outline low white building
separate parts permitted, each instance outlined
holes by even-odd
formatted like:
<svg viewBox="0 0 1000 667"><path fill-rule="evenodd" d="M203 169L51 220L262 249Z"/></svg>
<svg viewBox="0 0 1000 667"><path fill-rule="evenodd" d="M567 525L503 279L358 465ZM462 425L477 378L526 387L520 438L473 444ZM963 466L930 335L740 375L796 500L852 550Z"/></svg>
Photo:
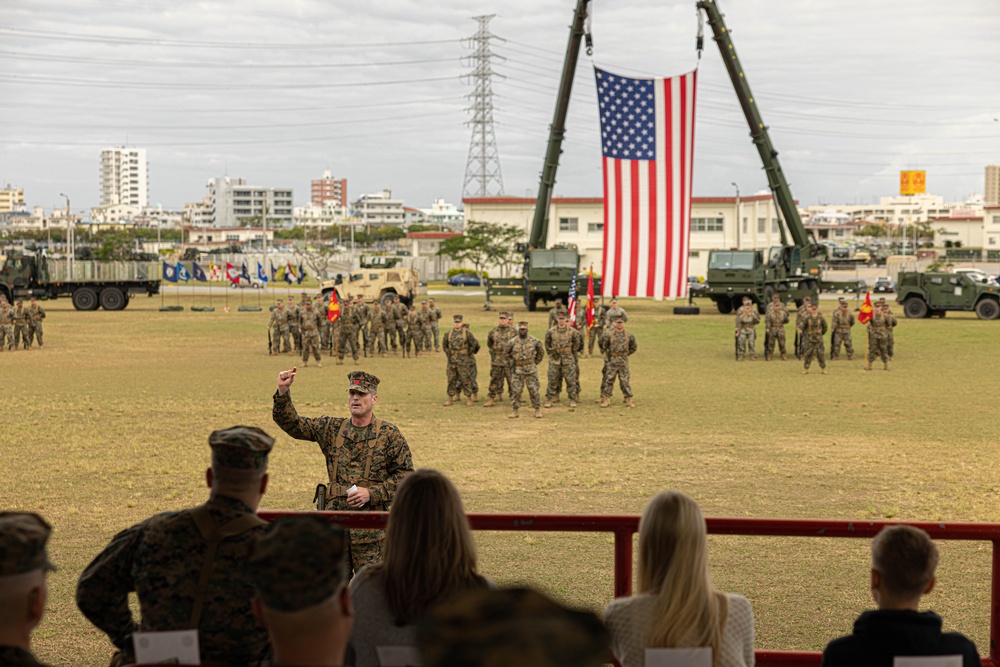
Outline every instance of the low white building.
<svg viewBox="0 0 1000 667"><path fill-rule="evenodd" d="M131 221L134 217L139 216L142 210L141 207L127 204L107 204L94 207L90 209L90 219L93 224L105 224L116 225Z"/></svg>
<svg viewBox="0 0 1000 667"><path fill-rule="evenodd" d="M934 235L935 246L942 247L949 245L953 247L972 248L980 248L984 247L986 240L984 220L984 215L956 215L951 217L930 219L930 228Z"/></svg>
<svg viewBox="0 0 1000 667"><path fill-rule="evenodd" d="M436 199L430 209L419 209L423 214L425 224L438 225L445 230L461 231L465 220L463 211L458 209L455 205L447 203L442 199Z"/></svg>
<svg viewBox="0 0 1000 667"><path fill-rule="evenodd" d="M189 244L195 246L202 251L209 251L213 249L233 245L240 245L256 247L261 247L265 232L260 228L251 228L239 227L219 228L210 227L206 228L185 228ZM269 245L273 243L273 229L269 228L266 233L267 241Z"/></svg>
<svg viewBox="0 0 1000 667"><path fill-rule="evenodd" d="M989 205L984 208L984 229L985 247L989 250L1000 250L1000 205Z"/></svg>
<svg viewBox="0 0 1000 667"><path fill-rule="evenodd" d="M400 199L393 199L390 190L386 189L381 192L361 195L352 205L353 215L358 222L370 228L375 228L385 226L392 226L403 227L405 223L404 201Z"/></svg>
<svg viewBox="0 0 1000 667"><path fill-rule="evenodd" d="M293 208L293 225L297 227L322 228L346 224L350 219L349 213L346 207L334 200L327 200L323 205L312 204Z"/></svg>

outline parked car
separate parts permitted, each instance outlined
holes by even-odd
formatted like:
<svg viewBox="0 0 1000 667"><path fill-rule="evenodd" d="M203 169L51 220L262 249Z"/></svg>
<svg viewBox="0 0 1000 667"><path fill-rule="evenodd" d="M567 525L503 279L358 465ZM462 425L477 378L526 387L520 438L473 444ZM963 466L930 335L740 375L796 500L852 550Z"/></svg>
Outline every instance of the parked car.
<svg viewBox="0 0 1000 667"><path fill-rule="evenodd" d="M877 293L895 293L895 284L893 280L885 275L877 278L873 288L873 291Z"/></svg>
<svg viewBox="0 0 1000 667"><path fill-rule="evenodd" d="M262 289L264 286L263 282L256 278L248 281L245 277L239 276L236 282L230 281L230 287L234 289L252 288L257 289Z"/></svg>
<svg viewBox="0 0 1000 667"><path fill-rule="evenodd" d="M987 284L998 284L997 276L992 276L979 269L969 268L956 268L951 270L953 274L963 274L968 276L973 282Z"/></svg>
<svg viewBox="0 0 1000 667"><path fill-rule="evenodd" d="M700 296L708 287L707 283L701 281L700 277L694 276L688 276L688 285L689 293L694 296Z"/></svg>
<svg viewBox="0 0 1000 667"><path fill-rule="evenodd" d="M453 275L447 279L447 284L455 286L481 286L481 278L474 273L469 272L467 273L461 273Z"/></svg>

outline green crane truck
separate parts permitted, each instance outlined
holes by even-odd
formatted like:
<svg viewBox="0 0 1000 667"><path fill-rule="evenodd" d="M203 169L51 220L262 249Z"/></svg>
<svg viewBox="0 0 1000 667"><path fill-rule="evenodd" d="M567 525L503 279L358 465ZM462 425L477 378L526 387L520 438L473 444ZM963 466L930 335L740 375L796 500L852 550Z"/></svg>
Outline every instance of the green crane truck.
<svg viewBox="0 0 1000 667"><path fill-rule="evenodd" d="M144 293L151 296L160 292L159 263L137 262L112 262L78 261L71 269L68 261L51 261L39 250L35 254L17 253L7 256L0 271L0 291L11 303L18 298L32 298L53 299L66 295L70 296L75 310L95 310L100 307L106 310L121 310L127 307L131 295Z"/></svg>
<svg viewBox="0 0 1000 667"><path fill-rule="evenodd" d="M989 281L977 282L968 275L942 272L899 272L896 286L897 302L902 304L904 315L909 318L921 318L933 316L943 317L947 311L975 311L979 319L992 320L1000 318L1000 286Z"/></svg>
<svg viewBox="0 0 1000 667"><path fill-rule="evenodd" d="M804 296L810 296L815 302L821 288L838 289L856 289L856 283L835 283L823 281L820 264L826 260L826 251L806 230L778 160L778 152L773 146L735 50L730 33L714 0L698 0L697 7L705 12L750 130L752 141L757 148L774 198L781 215L781 245L770 248L766 253L762 250L716 250L710 252L706 279L708 287L703 293L714 301L720 313L729 313L742 302L743 296L750 296L763 314L765 306L776 292L784 301L793 300L800 306Z"/></svg>

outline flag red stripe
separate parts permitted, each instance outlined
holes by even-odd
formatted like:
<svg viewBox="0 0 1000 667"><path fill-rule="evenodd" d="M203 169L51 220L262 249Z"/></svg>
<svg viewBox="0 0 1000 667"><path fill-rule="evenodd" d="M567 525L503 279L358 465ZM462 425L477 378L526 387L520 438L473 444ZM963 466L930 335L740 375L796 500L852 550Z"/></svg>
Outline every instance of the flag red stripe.
<svg viewBox="0 0 1000 667"><path fill-rule="evenodd" d="M675 223L673 212L674 208L673 203L674 199L672 171L668 163L664 171L666 204L666 230L664 262L665 266L664 277L664 294L671 294L671 284L673 247ZM664 152L668 160L673 153L673 148L671 120L671 115L667 112L664 122L666 126L665 138L666 144ZM664 89L665 108L668 110L672 108L671 80L667 79L662 82Z"/></svg>
<svg viewBox="0 0 1000 667"><path fill-rule="evenodd" d="M657 189L658 185L656 177L657 171L655 161L649 161L648 167L649 199L649 221L648 261L646 281L646 296L655 294L655 281L657 258Z"/></svg>
<svg viewBox="0 0 1000 667"><path fill-rule="evenodd" d="M615 260L614 264L615 268L612 285L612 296L619 294L620 288L621 268L622 246L622 199L621 195L622 181L622 165L620 160L614 160L615 172L615 186L616 190L615 205L615 216L614 214L616 239L615 248Z"/></svg>
<svg viewBox="0 0 1000 667"><path fill-rule="evenodd" d="M680 209L683 220L687 211L687 168L686 152L687 148L686 125L686 104L687 98L686 77L679 78L680 98L679 130L680 144L677 166L680 171ZM676 285L678 294L683 290L684 277L682 273L684 269L687 238L685 233L678 233L679 242L676 271Z"/></svg>
<svg viewBox="0 0 1000 667"><path fill-rule="evenodd" d="M639 253L639 189L639 165L637 160L631 160L629 164L630 170L630 197L631 205L630 216L631 234L630 253L631 259L630 264L628 296L636 296L638 259Z"/></svg>
<svg viewBox="0 0 1000 667"><path fill-rule="evenodd" d="M602 265L605 278L605 282L602 285L602 294L607 280L608 254L608 244L610 231L612 227L612 221L609 220L608 191L608 181L609 177L608 170L608 159L603 160L604 199L603 203L604 215L602 261Z"/></svg>

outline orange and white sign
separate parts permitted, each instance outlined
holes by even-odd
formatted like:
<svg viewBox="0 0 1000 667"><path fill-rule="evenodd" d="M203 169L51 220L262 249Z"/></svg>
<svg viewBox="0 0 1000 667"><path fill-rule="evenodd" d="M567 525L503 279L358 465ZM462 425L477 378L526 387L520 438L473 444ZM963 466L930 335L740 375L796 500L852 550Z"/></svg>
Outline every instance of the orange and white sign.
<svg viewBox="0 0 1000 667"><path fill-rule="evenodd" d="M926 193L926 172L922 170L918 171L900 171L900 195L906 195L921 194Z"/></svg>

